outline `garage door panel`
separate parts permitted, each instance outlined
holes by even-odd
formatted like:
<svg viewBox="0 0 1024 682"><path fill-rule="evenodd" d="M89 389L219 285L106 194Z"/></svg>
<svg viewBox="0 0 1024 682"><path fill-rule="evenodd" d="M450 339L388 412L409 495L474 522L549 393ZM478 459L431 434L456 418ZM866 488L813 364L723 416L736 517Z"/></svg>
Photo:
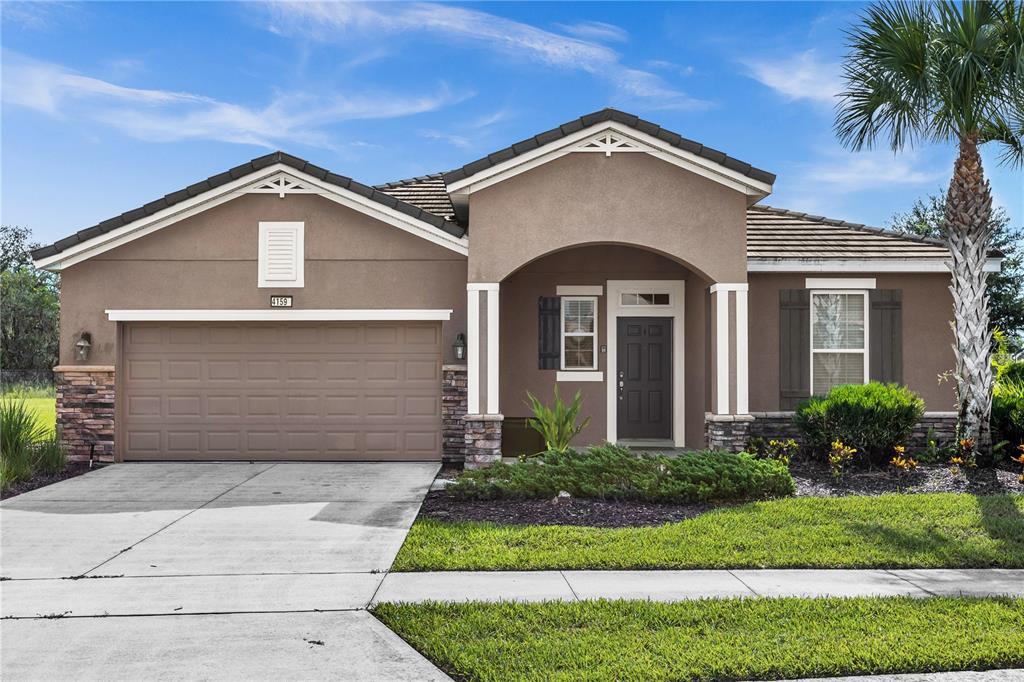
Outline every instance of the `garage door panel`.
<svg viewBox="0 0 1024 682"><path fill-rule="evenodd" d="M174 324L136 323L125 329L123 386L118 389L123 420L121 446L126 459L393 459L397 460L440 459L441 341L439 323L221 324Z"/></svg>

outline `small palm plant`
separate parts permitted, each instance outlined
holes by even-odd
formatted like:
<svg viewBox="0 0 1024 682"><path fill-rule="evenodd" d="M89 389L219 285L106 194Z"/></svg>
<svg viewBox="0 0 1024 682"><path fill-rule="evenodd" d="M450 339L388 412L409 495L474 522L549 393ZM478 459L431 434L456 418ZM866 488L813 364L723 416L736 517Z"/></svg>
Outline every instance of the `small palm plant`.
<svg viewBox="0 0 1024 682"><path fill-rule="evenodd" d="M528 403L535 417L527 420L528 425L542 436L545 442L546 450L561 453L568 451L572 440L590 423L590 416L577 423L577 419L582 405L582 392L577 391L570 405L566 405L559 395L557 384L554 389L554 406L549 408L531 393L527 391Z"/></svg>
<svg viewBox="0 0 1024 682"><path fill-rule="evenodd" d="M870 6L848 35L849 50L844 63L845 90L840 93L834 129L843 144L855 151L870 147L881 137L894 152L922 142L952 142L959 146L947 195L942 233L951 255L958 412L961 431L976 440L982 452L989 452L993 379L988 357L992 343L986 287L987 275L985 268L992 242L991 193L983 172L979 146L989 142L1001 147L1003 162L1018 166L1024 158L1024 7L1017 0L913 2L896 0Z"/></svg>

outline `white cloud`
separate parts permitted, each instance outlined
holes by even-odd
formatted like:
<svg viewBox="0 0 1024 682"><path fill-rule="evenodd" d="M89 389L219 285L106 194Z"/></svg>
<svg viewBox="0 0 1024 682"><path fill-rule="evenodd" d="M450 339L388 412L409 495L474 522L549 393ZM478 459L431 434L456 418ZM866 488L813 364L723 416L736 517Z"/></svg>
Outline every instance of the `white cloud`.
<svg viewBox="0 0 1024 682"><path fill-rule="evenodd" d="M620 98L640 103L650 108L701 109L710 106L709 102L694 98L673 88L657 75L624 66L617 52L599 43L543 30L534 26L477 10L445 5L421 3L409 4L381 4L297 2L293 3L268 3L263 6L271 17L270 30L280 34L329 42L349 41L354 33L373 34L378 40L382 33L406 33L417 32L433 34L449 42L458 41L558 68L581 71L606 80L616 87Z"/></svg>
<svg viewBox="0 0 1024 682"><path fill-rule="evenodd" d="M45 1L19 2L4 1L0 3L0 19L6 24L14 24L23 29L36 30L47 30L64 17L77 13L77 6L68 2Z"/></svg>
<svg viewBox="0 0 1024 682"><path fill-rule="evenodd" d="M396 118L435 110L469 96L456 97L444 84L429 95L403 96L385 92L351 93L327 95L291 91L276 93L265 106L249 106L185 92L125 87L103 80L79 74L59 65L35 60L10 52L4 52L3 99L5 103L29 108L56 117L88 118L105 124L135 138L153 141L204 139L257 145L272 148L286 141L337 148L323 128L328 125L350 120Z"/></svg>
<svg viewBox="0 0 1024 682"><path fill-rule="evenodd" d="M675 73L681 76L687 77L692 76L695 72L695 68L690 65L680 65L670 61L664 60L647 60L646 65L650 68Z"/></svg>
<svg viewBox="0 0 1024 682"><path fill-rule="evenodd" d="M833 105L836 96L842 89L839 64L821 60L813 49L786 58L774 60L769 59L749 60L744 62L753 78L792 101L803 100Z"/></svg>
<svg viewBox="0 0 1024 682"><path fill-rule="evenodd" d="M804 167L802 175L805 182L829 185L832 191L855 192L870 189L889 188L895 186L922 186L940 181L948 175L948 169L933 160L927 160L921 152L909 151L894 155L891 151L883 149L853 152L835 148L823 151L821 159Z"/></svg>
<svg viewBox="0 0 1024 682"><path fill-rule="evenodd" d="M444 132L436 130L429 129L418 132L420 136L427 139L443 141L461 149L467 149L473 146L473 141L464 136Z"/></svg>
<svg viewBox="0 0 1024 682"><path fill-rule="evenodd" d="M557 24L558 28L566 33L585 40L611 42L626 42L629 38L629 34L623 29L612 24L598 21L584 21L573 24Z"/></svg>

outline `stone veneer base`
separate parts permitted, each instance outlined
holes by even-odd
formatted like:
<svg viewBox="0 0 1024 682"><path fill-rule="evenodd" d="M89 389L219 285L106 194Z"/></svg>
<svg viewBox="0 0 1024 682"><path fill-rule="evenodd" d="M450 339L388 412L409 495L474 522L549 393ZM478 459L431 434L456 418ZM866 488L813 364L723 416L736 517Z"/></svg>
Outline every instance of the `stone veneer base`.
<svg viewBox="0 0 1024 682"><path fill-rule="evenodd" d="M468 415L464 416L465 432L465 468L470 469L486 468L501 461L501 448L503 415L497 414L493 415L489 414L481 415Z"/></svg>
<svg viewBox="0 0 1024 682"><path fill-rule="evenodd" d="M103 461L113 461L115 453L114 445L115 387L113 366L62 365L54 368L56 391L56 419L59 438L68 450L69 459L73 461L88 461L92 459Z"/></svg>
<svg viewBox="0 0 1024 682"><path fill-rule="evenodd" d="M744 450L748 439L753 438L802 440L800 431L793 422L794 413L790 411L778 412L756 412L749 415L706 415L706 440L709 448L736 451ZM955 442L957 417L955 412L927 412L914 428L906 444L911 450L927 448L930 436L939 445Z"/></svg>
<svg viewBox="0 0 1024 682"><path fill-rule="evenodd" d="M468 397L468 370L466 365L443 365L442 370L442 461L446 463L462 463L465 459L466 450L465 423L464 419L467 413Z"/></svg>

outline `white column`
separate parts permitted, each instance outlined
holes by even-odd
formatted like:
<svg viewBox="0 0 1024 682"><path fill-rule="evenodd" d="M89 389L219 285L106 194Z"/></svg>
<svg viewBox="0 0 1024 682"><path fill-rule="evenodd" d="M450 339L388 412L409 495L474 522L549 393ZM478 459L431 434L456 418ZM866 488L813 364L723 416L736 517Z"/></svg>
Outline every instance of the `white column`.
<svg viewBox="0 0 1024 682"><path fill-rule="evenodd" d="M480 355L479 332L479 320L480 302L479 289L470 284L467 287L467 392L467 413L471 415L480 414Z"/></svg>
<svg viewBox="0 0 1024 682"><path fill-rule="evenodd" d="M467 283L467 384L467 414L499 414L499 283ZM486 348L480 347L481 321L480 317L481 305L480 292L486 292L486 323L487 337ZM486 362L486 387L481 387L481 371L484 366Z"/></svg>
<svg viewBox="0 0 1024 682"><path fill-rule="evenodd" d="M736 413L744 415L749 413L748 348L748 297L747 284L741 289L737 289L735 294L736 310L736 407Z"/></svg>
<svg viewBox="0 0 1024 682"><path fill-rule="evenodd" d="M499 414L499 292L500 284L495 284L487 290L487 414Z"/></svg>
<svg viewBox="0 0 1024 682"><path fill-rule="evenodd" d="M712 286L710 290L714 299L716 312L715 321L715 331L716 343L715 350L716 372L716 401L714 407L714 414L728 414L730 402L729 397L729 304L728 290L723 284L717 284Z"/></svg>
<svg viewBox="0 0 1024 682"><path fill-rule="evenodd" d="M715 303L715 335L716 399L712 410L716 414L732 414L730 368L735 361L736 373L736 414L749 414L748 387L748 283L718 283L709 288ZM735 292L736 307L735 316L735 358L730 357L730 292Z"/></svg>

